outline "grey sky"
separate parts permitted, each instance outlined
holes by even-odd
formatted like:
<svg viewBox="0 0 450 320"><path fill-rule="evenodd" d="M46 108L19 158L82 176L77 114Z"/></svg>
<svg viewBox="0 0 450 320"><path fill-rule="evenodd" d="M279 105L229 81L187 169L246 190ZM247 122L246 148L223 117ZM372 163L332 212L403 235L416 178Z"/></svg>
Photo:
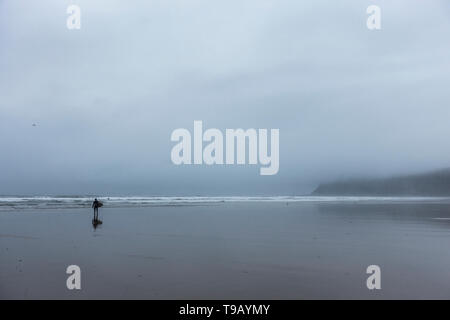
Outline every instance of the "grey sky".
<svg viewBox="0 0 450 320"><path fill-rule="evenodd" d="M446 0L344 1L229 0L225 1L198 0L130 1L97 0L49 1L0 0L0 194L137 194L141 195L240 194L300 194L311 191L318 183L343 177L367 175L378 176L427 170L450 166L450 105L450 42L450 7ZM259 166L232 167L175 166L170 162L171 132L180 126L192 130L193 120L203 120L205 128L280 128L280 170L277 176L259 176ZM368 31L365 25L367 6L378 3L382 10L382 31ZM79 5L82 11L82 30L70 31L66 28L66 8L71 3Z"/></svg>

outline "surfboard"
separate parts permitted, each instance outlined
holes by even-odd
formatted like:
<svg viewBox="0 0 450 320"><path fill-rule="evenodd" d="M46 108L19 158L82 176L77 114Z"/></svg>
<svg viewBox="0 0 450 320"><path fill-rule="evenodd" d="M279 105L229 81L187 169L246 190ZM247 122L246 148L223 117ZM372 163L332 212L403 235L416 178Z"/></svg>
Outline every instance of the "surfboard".
<svg viewBox="0 0 450 320"><path fill-rule="evenodd" d="M104 204L100 202L99 201L97 206L100 207L104 206L102 205Z"/></svg>

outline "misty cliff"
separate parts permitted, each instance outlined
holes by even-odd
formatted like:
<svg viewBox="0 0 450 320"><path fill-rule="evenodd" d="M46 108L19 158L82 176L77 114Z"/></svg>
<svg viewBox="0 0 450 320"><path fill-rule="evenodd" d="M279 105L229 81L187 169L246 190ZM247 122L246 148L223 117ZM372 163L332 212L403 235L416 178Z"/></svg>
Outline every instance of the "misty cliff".
<svg viewBox="0 0 450 320"><path fill-rule="evenodd" d="M321 184L317 189L313 191L312 195L323 196L339 195L344 196L450 196L450 168L429 173L404 176L400 176L383 179L363 179L340 181L331 183Z"/></svg>

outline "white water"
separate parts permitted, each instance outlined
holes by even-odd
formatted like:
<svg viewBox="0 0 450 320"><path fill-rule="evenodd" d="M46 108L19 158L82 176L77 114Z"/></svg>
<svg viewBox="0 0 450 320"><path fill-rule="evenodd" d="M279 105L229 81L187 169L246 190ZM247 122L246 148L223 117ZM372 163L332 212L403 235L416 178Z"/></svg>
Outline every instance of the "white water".
<svg viewBox="0 0 450 320"><path fill-rule="evenodd" d="M350 197L346 196L252 196L230 196L214 197L196 196L174 197L143 197L137 196L115 197L106 197L98 197L99 200L104 203L104 207L121 207L144 206L169 205L184 205L207 204L241 202L284 202L288 203L295 202L394 202L407 203L411 202L442 203L450 203L450 197L360 197L354 196ZM61 209L66 208L83 208L91 206L94 197L80 196L35 196L31 197L5 196L0 196L0 210L15 210L47 208Z"/></svg>

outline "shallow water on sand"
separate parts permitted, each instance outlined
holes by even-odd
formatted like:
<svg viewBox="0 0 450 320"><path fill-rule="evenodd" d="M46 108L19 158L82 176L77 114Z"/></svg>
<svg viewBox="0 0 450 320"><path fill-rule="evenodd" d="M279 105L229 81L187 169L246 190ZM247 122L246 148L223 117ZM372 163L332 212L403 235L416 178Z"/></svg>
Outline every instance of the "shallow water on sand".
<svg viewBox="0 0 450 320"><path fill-rule="evenodd" d="M103 224L94 229L91 222L92 212L88 209L52 209L0 211L0 298L76 298L235 299L366 298L450 298L450 207L449 203L393 202L244 202L198 203L189 205L118 208L102 208L99 213ZM70 291L66 288L66 267L74 264L80 266L82 275L82 289ZM381 266L381 290L369 291L366 286L366 267L373 264Z"/></svg>

